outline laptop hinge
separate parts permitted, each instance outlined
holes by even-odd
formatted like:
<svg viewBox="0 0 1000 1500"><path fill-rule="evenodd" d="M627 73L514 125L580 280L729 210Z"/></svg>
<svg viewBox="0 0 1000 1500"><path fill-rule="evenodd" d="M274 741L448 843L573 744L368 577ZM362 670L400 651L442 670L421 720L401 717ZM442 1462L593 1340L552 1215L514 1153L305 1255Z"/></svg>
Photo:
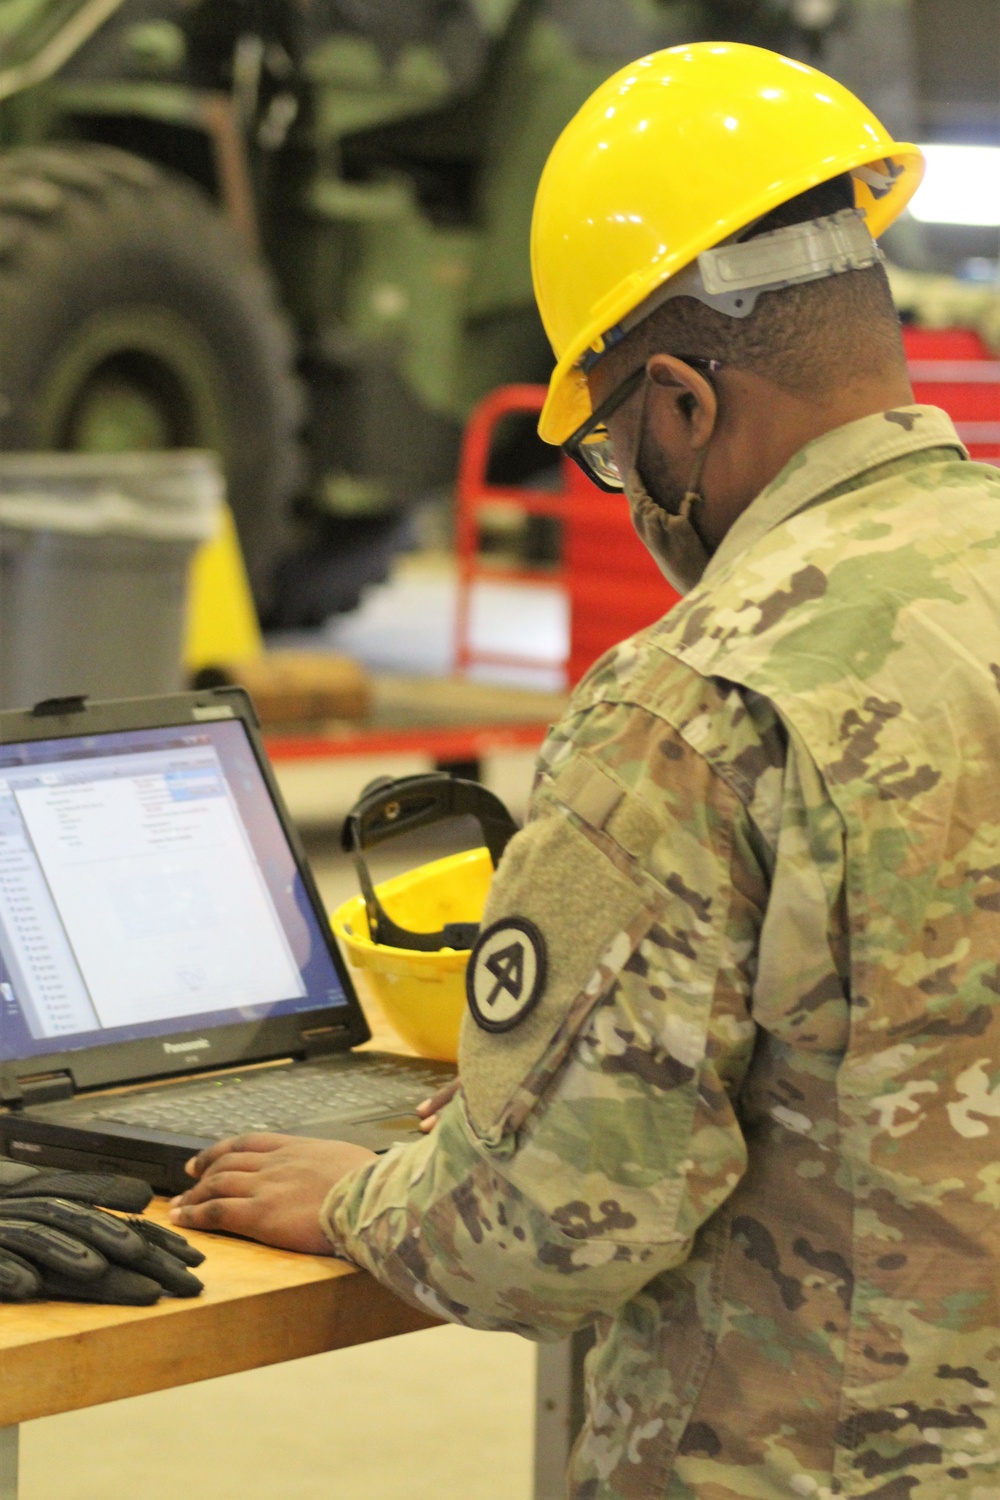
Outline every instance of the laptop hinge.
<svg viewBox="0 0 1000 1500"><path fill-rule="evenodd" d="M344 1040L350 1036L349 1027L344 1024L333 1024L326 1026L304 1030L300 1034L304 1049L304 1057L308 1058L340 1049Z"/></svg>
<svg viewBox="0 0 1000 1500"><path fill-rule="evenodd" d="M16 1077L13 1090L6 1088L2 1103L24 1107L69 1099L74 1096L75 1090L73 1079L69 1071L63 1070Z"/></svg>
<svg viewBox="0 0 1000 1500"><path fill-rule="evenodd" d="M63 697L54 697L43 700L35 704L31 711L32 717L59 717L71 714L83 713L87 705L87 695L72 695Z"/></svg>

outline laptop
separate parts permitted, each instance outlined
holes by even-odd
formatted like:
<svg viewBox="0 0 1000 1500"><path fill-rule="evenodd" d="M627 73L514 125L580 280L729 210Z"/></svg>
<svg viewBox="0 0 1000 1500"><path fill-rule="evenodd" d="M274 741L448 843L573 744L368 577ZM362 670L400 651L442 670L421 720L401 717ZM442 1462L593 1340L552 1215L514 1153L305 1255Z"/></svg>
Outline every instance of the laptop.
<svg viewBox="0 0 1000 1500"><path fill-rule="evenodd" d="M384 1053L352 1051L371 1036L298 838L270 769L250 699L241 689L219 689L127 701L50 700L30 710L0 713L0 1153L32 1164L137 1175L165 1194L190 1186L182 1165L196 1151L226 1135L261 1130L350 1141L378 1151L419 1136L415 1105L455 1075L453 1066Z"/></svg>

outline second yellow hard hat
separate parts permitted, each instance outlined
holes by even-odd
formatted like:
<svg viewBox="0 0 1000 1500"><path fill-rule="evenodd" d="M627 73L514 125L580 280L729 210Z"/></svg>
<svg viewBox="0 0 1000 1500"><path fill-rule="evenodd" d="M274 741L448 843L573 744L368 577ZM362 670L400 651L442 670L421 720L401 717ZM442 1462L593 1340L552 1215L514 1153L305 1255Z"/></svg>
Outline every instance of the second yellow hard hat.
<svg viewBox="0 0 1000 1500"><path fill-rule="evenodd" d="M591 413L590 397L581 364L589 350L600 353L606 333L697 257L793 197L840 174L854 174L856 204L876 237L898 216L920 184L924 161L917 146L898 143L852 92L812 67L760 48L738 44L700 43L654 53L615 73L585 102L554 145L537 190L531 236L532 273L541 318L558 361L538 428L545 440L561 444Z"/></svg>

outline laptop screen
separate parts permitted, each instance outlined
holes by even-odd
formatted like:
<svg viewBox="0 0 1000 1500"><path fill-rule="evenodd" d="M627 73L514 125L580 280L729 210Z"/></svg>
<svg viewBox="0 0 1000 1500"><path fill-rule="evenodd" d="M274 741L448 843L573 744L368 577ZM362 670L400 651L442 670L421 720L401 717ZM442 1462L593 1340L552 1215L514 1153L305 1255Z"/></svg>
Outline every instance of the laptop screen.
<svg viewBox="0 0 1000 1500"><path fill-rule="evenodd" d="M0 745L0 1062L349 1004L242 722L228 720Z"/></svg>

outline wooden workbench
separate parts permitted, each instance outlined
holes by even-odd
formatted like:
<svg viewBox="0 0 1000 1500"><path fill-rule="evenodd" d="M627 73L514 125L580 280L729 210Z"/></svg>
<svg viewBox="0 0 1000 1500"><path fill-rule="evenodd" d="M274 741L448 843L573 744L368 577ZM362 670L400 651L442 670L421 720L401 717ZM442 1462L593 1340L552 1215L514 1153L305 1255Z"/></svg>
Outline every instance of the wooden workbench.
<svg viewBox="0 0 1000 1500"><path fill-rule="evenodd" d="M196 1272L206 1284L199 1299L164 1299L149 1308L108 1307L74 1303L0 1304L0 1429L37 1418L315 1354L434 1326L436 1320L403 1304L362 1271L333 1258L283 1252L240 1240L188 1231L187 1237L207 1254L206 1264ZM165 1200L155 1200L147 1215L167 1224Z"/></svg>

